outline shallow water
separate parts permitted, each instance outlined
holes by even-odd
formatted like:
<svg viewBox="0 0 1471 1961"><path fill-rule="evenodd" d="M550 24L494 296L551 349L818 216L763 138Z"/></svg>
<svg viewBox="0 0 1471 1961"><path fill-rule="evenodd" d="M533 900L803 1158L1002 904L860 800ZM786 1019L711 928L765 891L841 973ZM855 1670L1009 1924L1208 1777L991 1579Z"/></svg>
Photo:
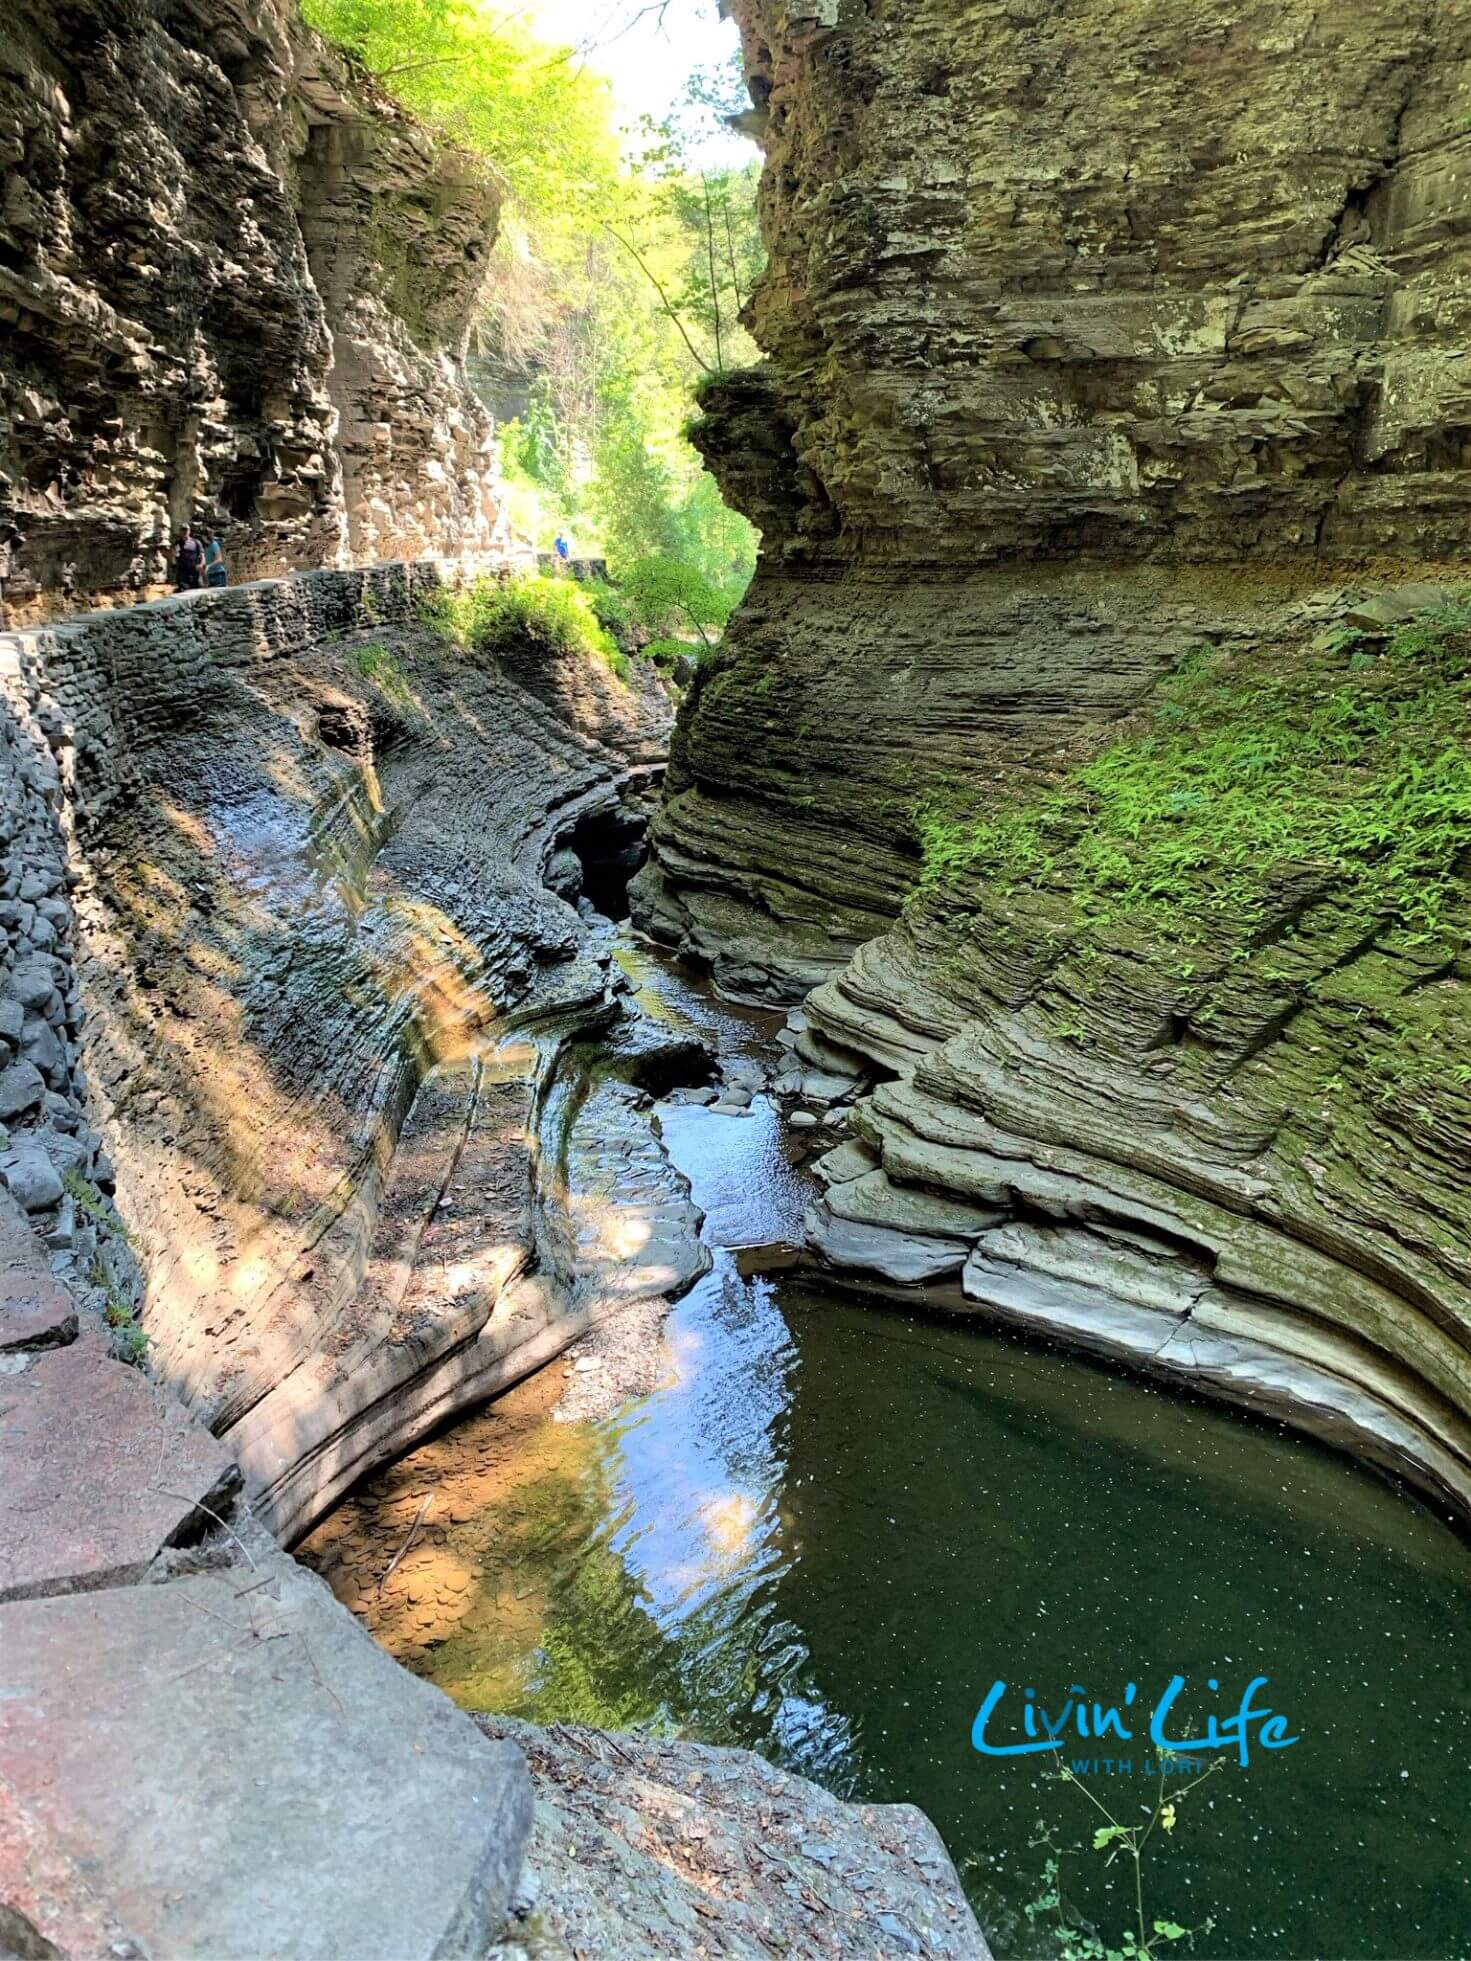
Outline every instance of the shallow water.
<svg viewBox="0 0 1471 1961"><path fill-rule="evenodd" d="M1471 1954L1471 1673L1457 1647L1471 1621L1471 1548L1404 1492L1307 1441L978 1326L905 1314L785 1278L744 1280L727 1252L669 1319L670 1381L606 1424L552 1422L547 1377L386 1472L355 1501L357 1530L377 1531L382 1570L421 1490L447 1493L433 1564L396 1621L370 1587L333 1573L329 1541L353 1539L352 1506L332 1520L322 1564L352 1604L374 1601L381 1637L463 1702L540 1718L670 1725L707 1740L746 1743L850 1796L919 1803L940 1826L999 1956L1057 1952L1024 1913L1041 1889L1036 1820L1066 1842L1087 1841L1100 1819L1082 1792L1047 1778L1044 1758L988 1759L970 1741L977 1704L998 1677L1057 1713L1073 1688L1121 1708L1130 1681L1142 1708L1178 1673L1187 1679L1173 1734L1230 1710L1253 1675L1297 1742L1216 1772L1149 1848L1145 1894L1148 1915L1212 1928L1194 1946L1200 1956L1450 1957ZM729 1247L790 1235L803 1202L770 1109L740 1119L662 1105L666 1139L706 1211L711 1244ZM770 1035L769 1019L718 1008L665 962L630 949L620 956L648 1007L741 1053ZM1146 1722L1127 1708L1134 1744L1068 1742L1090 1790L1127 1824L1152 1795ZM1068 1898L1113 1940L1133 1916L1133 1876L1088 1849L1064 1868Z"/></svg>

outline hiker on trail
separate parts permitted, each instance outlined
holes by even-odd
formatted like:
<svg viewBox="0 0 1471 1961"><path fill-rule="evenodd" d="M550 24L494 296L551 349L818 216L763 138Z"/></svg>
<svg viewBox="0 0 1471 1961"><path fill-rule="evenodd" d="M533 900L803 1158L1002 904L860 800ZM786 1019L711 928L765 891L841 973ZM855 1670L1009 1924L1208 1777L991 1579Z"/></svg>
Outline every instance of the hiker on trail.
<svg viewBox="0 0 1471 1961"><path fill-rule="evenodd" d="M203 552L202 547L186 524L181 534L178 548L176 566L176 587L179 592L199 589L201 582Z"/></svg>
<svg viewBox="0 0 1471 1961"><path fill-rule="evenodd" d="M555 539L554 550L559 564L566 566L570 558L570 543L564 535L559 533Z"/></svg>
<svg viewBox="0 0 1471 1961"><path fill-rule="evenodd" d="M222 588L228 585L229 577L221 539L218 532L212 532L204 553L205 583L211 588Z"/></svg>

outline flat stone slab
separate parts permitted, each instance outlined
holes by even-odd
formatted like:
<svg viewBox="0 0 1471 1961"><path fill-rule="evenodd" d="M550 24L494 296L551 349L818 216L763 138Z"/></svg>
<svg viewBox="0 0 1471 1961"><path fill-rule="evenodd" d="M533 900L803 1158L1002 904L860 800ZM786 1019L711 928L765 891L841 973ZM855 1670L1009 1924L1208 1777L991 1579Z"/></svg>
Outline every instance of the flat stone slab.
<svg viewBox="0 0 1471 1961"><path fill-rule="evenodd" d="M823 1261L836 1268L852 1268L872 1272L898 1284L915 1285L959 1275L969 1247L964 1241L882 1228L837 1217L826 1200L819 1200L804 1213L803 1227L808 1241Z"/></svg>
<svg viewBox="0 0 1471 1961"><path fill-rule="evenodd" d="M531 1799L526 1763L512 1745L488 1741L440 1692L408 1675L362 1633L317 1579L273 1554L257 1573L243 1567L158 1584L0 1606L0 1786L38 1827L53 1862L86 1874L104 1912L154 1961L259 1961L264 1955L302 1961L448 1961L484 1954L504 1919L529 1827Z"/></svg>
<svg viewBox="0 0 1471 1961"><path fill-rule="evenodd" d="M527 1866L539 1886L539 1932L508 1953L567 1954L617 1961L659 1956L717 1956L727 1961L990 1961L990 1953L935 1827L912 1805L850 1805L747 1752L601 1732L560 1723L543 1730L497 1715L476 1718L484 1732L520 1742L531 1764L537 1800Z"/></svg>
<svg viewBox="0 0 1471 1961"><path fill-rule="evenodd" d="M76 1302L67 1287L50 1270L45 1251L10 1195L0 1190L0 1352L70 1343L79 1332Z"/></svg>
<svg viewBox="0 0 1471 1961"><path fill-rule="evenodd" d="M66 1961L137 1961L142 1952L96 1891L90 1876L55 1844L36 1812L22 1804L5 1780L0 1777L0 1954L7 1961L59 1955Z"/></svg>
<svg viewBox="0 0 1471 1961"><path fill-rule="evenodd" d="M0 1601L117 1585L138 1579L161 1550L209 1527L208 1513L227 1505L240 1476L227 1450L142 1374L110 1358L104 1336L89 1331L67 1346L0 1355Z"/></svg>

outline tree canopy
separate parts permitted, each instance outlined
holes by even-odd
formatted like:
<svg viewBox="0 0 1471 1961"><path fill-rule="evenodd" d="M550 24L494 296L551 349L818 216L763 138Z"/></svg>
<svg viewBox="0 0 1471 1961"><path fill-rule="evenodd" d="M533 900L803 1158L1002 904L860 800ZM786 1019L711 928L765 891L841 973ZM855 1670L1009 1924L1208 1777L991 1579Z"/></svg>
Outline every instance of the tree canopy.
<svg viewBox="0 0 1471 1961"><path fill-rule="evenodd" d="M682 433L697 382L756 357L740 318L763 261L755 214L756 165L711 167L701 161L710 133L746 101L738 61L697 74L666 119L620 140L610 88L574 50L536 41L518 16L497 14L470 0L304 0L305 15L423 122L485 160L507 195L476 338L484 372L524 382L525 410L503 428L503 462L511 487L513 520L544 547L557 530L574 532L580 550L605 553L615 574L653 558L667 558L732 605L755 568L756 533L728 508Z"/></svg>

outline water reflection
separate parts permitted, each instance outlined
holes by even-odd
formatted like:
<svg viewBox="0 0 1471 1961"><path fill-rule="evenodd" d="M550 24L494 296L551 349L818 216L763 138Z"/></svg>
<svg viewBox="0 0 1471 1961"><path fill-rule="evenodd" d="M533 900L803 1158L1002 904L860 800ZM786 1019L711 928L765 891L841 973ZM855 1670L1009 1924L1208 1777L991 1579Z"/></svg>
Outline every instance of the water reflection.
<svg viewBox="0 0 1471 1961"><path fill-rule="evenodd" d="M983 1329L873 1308L787 1278L742 1279L724 1252L668 1323L672 1377L657 1393L599 1427L550 1421L551 1374L393 1468L324 1527L323 1569L400 1653L463 1702L529 1716L676 1727L706 1739L751 1745L849 1796L920 1803L944 1832L1000 1956L1055 1953L1023 1911L1039 1888L1035 1820L1086 1840L1094 1823L1077 1793L1047 1782L1034 1759L996 1764L970 1749L970 1719L997 1676L1059 1705L1070 1683L1113 1702L1131 1679L1148 1700L1174 1672L1235 1687L1263 1673L1302 1743L1215 1778L1154 1867L1152 1909L1189 1926L1216 1917L1199 1955L1445 1957L1471 1952L1466 1797L1471 1761L1471 1677L1457 1646L1471 1600L1471 1551L1421 1507L1378 1479L1307 1442ZM769 1110L738 1118L664 1105L665 1134L723 1246L787 1237L802 1201ZM660 1010L736 1050L769 1037L769 1023L716 1009L677 975L629 951L626 970ZM1122 1878L1089 1854L1072 1892L1082 1910L1115 1936L1133 1912ZM421 1493L438 1494L425 1542L374 1590ZM1118 1816L1136 1816L1147 1795L1136 1771L1097 1783Z"/></svg>

